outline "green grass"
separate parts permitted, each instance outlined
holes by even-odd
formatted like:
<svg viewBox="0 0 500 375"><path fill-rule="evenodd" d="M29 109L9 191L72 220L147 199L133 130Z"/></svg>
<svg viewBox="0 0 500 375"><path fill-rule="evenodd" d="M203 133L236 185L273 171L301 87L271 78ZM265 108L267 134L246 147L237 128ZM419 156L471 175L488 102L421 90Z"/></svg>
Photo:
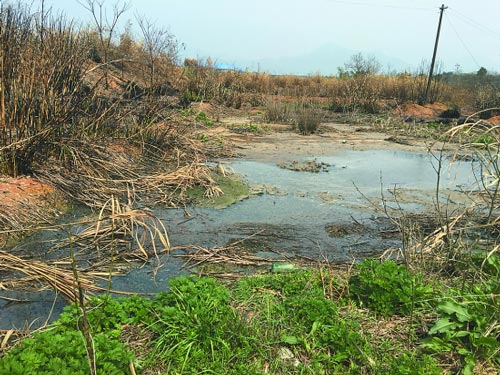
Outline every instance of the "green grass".
<svg viewBox="0 0 500 375"><path fill-rule="evenodd" d="M191 189L186 192L188 198L196 205L202 207L216 208L218 209L227 207L250 196L250 191L248 185L239 177L232 175L224 176L213 172L212 177L224 194L209 198L205 196L205 190L202 186L197 186Z"/></svg>
<svg viewBox="0 0 500 375"><path fill-rule="evenodd" d="M229 126L230 129L236 132L241 133L263 134L271 130L270 126L266 125L252 124L253 123L248 124L244 123L246 124L233 124Z"/></svg>
<svg viewBox="0 0 500 375"><path fill-rule="evenodd" d="M472 284L434 290L432 295L421 275L411 273L403 266L391 262L366 261L357 266L349 278L337 278L324 269L299 269L285 273L248 276L228 285L211 278L181 277L170 280L170 290L151 299L136 296L122 299L96 298L91 301L87 313L95 346L99 374L127 374L129 363L133 363L138 374L147 368L166 374L351 374L443 374L443 369L439 365L436 355L450 352L462 359L461 368L454 367L453 372L471 373L478 362L493 367L499 366L497 333L500 316L498 300L500 260L494 255L488 261L491 277ZM80 311L72 305L53 326L18 345L0 361L0 374L88 374L84 344L80 330ZM125 343L143 339L123 337L123 331L133 325L148 338L141 350L129 348ZM386 324L393 329L383 329ZM451 364L441 363L448 368Z"/></svg>
<svg viewBox="0 0 500 375"><path fill-rule="evenodd" d="M470 142L473 144L479 144L488 145L492 144L496 142L496 139L492 136L487 134L483 134L475 138Z"/></svg>

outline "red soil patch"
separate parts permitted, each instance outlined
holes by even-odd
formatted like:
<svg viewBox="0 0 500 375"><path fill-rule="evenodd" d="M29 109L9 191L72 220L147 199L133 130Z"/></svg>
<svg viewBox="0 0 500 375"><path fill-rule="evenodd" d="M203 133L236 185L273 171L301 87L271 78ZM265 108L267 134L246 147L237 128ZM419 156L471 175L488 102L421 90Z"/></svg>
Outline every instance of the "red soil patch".
<svg viewBox="0 0 500 375"><path fill-rule="evenodd" d="M439 117L439 114L449 107L439 103L429 104L422 106L417 104L409 103L403 105L399 108L395 110L395 114L407 117L412 117L424 119L429 119Z"/></svg>
<svg viewBox="0 0 500 375"><path fill-rule="evenodd" d="M488 121L496 125L500 125L500 115L498 115L493 117L492 117L488 119Z"/></svg>
<svg viewBox="0 0 500 375"><path fill-rule="evenodd" d="M0 179L0 209L8 208L13 209L22 202L29 202L35 204L41 204L44 199L49 195L54 193L55 189L51 186L40 182L30 177L21 177L19 178L4 178Z"/></svg>
<svg viewBox="0 0 500 375"><path fill-rule="evenodd" d="M203 112L209 115L213 113L214 109L214 108L211 103L201 102L199 103L194 103L190 106L197 112Z"/></svg>

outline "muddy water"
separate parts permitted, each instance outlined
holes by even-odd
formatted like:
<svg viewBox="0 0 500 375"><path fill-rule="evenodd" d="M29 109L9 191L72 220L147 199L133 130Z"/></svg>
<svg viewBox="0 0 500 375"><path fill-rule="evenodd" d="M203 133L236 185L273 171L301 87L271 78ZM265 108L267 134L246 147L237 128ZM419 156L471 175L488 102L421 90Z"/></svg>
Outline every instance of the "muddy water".
<svg viewBox="0 0 500 375"><path fill-rule="evenodd" d="M275 163L240 159L224 163L225 168L243 176L255 192L250 197L224 209L191 207L187 218L183 210L154 210L155 214L166 223L173 246L198 245L207 248L225 245L233 241L249 237L244 243L259 256L277 257L276 253L289 257L301 256L314 259L327 258L331 261L349 261L377 255L388 248L400 246L399 237L388 235L394 227L382 211L382 194L386 200L386 208L395 213L400 209L422 212L431 209L435 200L436 176L431 157L425 154L385 151L352 151L328 157L317 158L317 162L327 164L320 173L298 172L281 168ZM30 293L2 292L0 296L32 301L24 303L12 303L0 298L0 329L21 328L27 323L35 327L43 323L50 314L51 319L58 316L65 303L50 292ZM151 293L167 290L168 278L187 273L182 267L182 260L164 255L161 259L163 266L155 272L150 264L131 271L127 276L114 277L111 289L143 293ZM469 204L456 190L472 188L475 181L471 162L450 165L445 159L441 174L442 201L451 195L459 206ZM27 246L26 251L34 251L32 246Z"/></svg>
<svg viewBox="0 0 500 375"><path fill-rule="evenodd" d="M190 241L197 245L208 247L222 245L231 240L253 235L252 241L265 247L276 249L289 256L299 255L314 258L327 256L331 261L344 261L373 255L389 247L398 245L398 239L389 240L379 234L391 225L385 214L374 208L382 208L382 194L386 200L388 208L410 210L417 212L432 208L435 195L437 176L429 156L424 154L382 151L354 151L331 157L317 158L317 162L330 165L324 171L317 173L299 172L281 168L276 164L244 160L236 160L225 166L242 176L261 193L222 210L195 208L191 209L192 218L188 221L169 212L157 212L168 223L173 241L179 245ZM461 189L471 188L475 181L471 163L454 164L444 161L441 173L441 200ZM394 203L394 193L398 198L398 203Z"/></svg>

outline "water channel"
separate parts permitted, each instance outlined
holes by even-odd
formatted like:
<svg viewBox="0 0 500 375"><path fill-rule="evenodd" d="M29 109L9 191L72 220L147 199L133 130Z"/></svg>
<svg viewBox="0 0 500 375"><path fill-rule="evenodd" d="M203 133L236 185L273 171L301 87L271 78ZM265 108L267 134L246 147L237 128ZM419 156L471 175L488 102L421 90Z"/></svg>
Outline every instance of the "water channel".
<svg viewBox="0 0 500 375"><path fill-rule="evenodd" d="M282 168L275 163L238 159L225 162L225 169L241 175L253 189L254 194L224 209L189 207L190 218L186 218L184 210L158 209L152 210L166 225L173 246L197 245L206 248L224 245L248 237L255 254L264 257L276 257L278 253L291 257L305 257L309 259L327 259L333 262L345 262L377 255L388 248L401 246L398 236L388 237L380 234L392 227L383 211L382 196L386 201L386 207L393 212L400 210L422 212L431 209L436 200L437 161L429 154L379 150L351 151L331 156L317 157L316 162L322 165L321 171L313 173ZM0 291L0 329L21 328L27 325L35 327L58 316L65 304L61 298L55 298L54 292L46 291L37 293ZM140 293L154 293L168 289L168 279L189 272L182 268L183 260L164 254L161 259L163 265L153 277L152 265L144 265L113 279L112 289ZM440 199L444 202L452 195L475 188L474 162L451 163L445 158L441 170ZM30 301L19 303L11 303L3 297ZM25 252L33 252L35 244L31 243ZM454 203L466 207L469 203L464 200Z"/></svg>

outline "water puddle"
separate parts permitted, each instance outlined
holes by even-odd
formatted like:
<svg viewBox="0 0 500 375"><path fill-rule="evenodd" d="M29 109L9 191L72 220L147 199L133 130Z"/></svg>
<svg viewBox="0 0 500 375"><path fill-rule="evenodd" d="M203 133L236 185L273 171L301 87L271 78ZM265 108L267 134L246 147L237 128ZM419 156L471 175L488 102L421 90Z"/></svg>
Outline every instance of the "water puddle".
<svg viewBox="0 0 500 375"><path fill-rule="evenodd" d="M244 177L253 189L254 194L224 209L193 207L188 209L190 216L186 216L184 210L155 209L154 213L165 223L173 246L197 245L206 248L220 246L249 237L245 244L259 256L273 258L277 253L287 257L304 257L308 259L328 259L337 263L378 255L388 248L401 246L397 235L392 235L394 227L381 210L383 195L389 208L422 212L431 208L435 199L436 175L430 155L392 151L353 151L338 155L315 159L321 169L316 173L290 170L275 163L266 163L249 160L236 160L225 163L224 167ZM64 304L51 293L33 294L1 291L4 297L36 301L32 303L12 303L0 297L0 329L22 328L26 322L44 323L52 309L52 318L56 318ZM182 268L183 260L164 254L160 260L164 266L157 269L148 263L124 276L113 277L111 289L140 293L153 293L167 290L169 278L188 272ZM475 180L471 161L450 165L444 160L441 175L443 198L455 194L456 205L468 206L467 200L460 201L459 190L472 188ZM29 247L25 252L33 252L34 247Z"/></svg>
<svg viewBox="0 0 500 375"><path fill-rule="evenodd" d="M171 237L176 245L189 243L205 247L220 246L230 241L253 235L252 240L291 256L326 257L332 261L342 261L369 256L398 243L379 236L384 227L390 225L384 214L373 210L374 205L382 209L382 193L388 202L388 206L417 212L431 208L435 199L436 175L429 155L386 151L353 151L340 155L318 158L316 162L330 166L319 173L293 171L272 163L265 163L249 160L236 160L225 166L244 177L251 186L266 187L261 193L239 202L223 210L204 208L193 208L189 220L170 211L155 212L169 224ZM450 164L444 161L441 176L441 187L446 194L471 187L475 181L471 163ZM332 235L332 226L346 227L344 235ZM353 223L357 225L356 230L347 230ZM394 195L400 199L394 203Z"/></svg>

